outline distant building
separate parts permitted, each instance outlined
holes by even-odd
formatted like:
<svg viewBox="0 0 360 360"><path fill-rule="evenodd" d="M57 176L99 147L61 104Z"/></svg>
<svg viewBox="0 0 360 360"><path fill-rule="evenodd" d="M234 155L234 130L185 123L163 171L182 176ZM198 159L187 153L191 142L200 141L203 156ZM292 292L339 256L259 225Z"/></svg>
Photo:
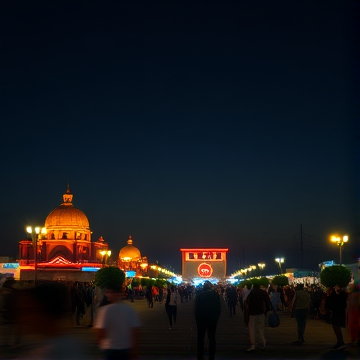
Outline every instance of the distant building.
<svg viewBox="0 0 360 360"><path fill-rule="evenodd" d="M104 257L100 252L108 250L108 245L102 237L97 241L92 241L90 227L88 219L84 213L73 205L73 196L68 185L67 191L63 195L63 203L50 212L45 221L45 223L38 235L32 234L33 240L28 239L20 241L19 246L20 279L34 279L35 259L35 248L37 253L37 267L38 279L62 279L71 280L83 278L89 278L85 275L72 277L70 270L77 272L89 269L95 270L101 267L103 262ZM59 270L64 270L60 275Z"/></svg>
<svg viewBox="0 0 360 360"><path fill-rule="evenodd" d="M133 245L133 241L131 235L130 235L127 241L127 245L120 250L118 258L118 264L119 268L123 270L127 275L129 277L144 275L147 271L148 265L147 257L142 257L140 250Z"/></svg>
<svg viewBox="0 0 360 360"><path fill-rule="evenodd" d="M182 253L182 279L194 279L196 278L223 281L226 277L227 260L226 256L229 249L221 248L193 248L189 249L179 249Z"/></svg>

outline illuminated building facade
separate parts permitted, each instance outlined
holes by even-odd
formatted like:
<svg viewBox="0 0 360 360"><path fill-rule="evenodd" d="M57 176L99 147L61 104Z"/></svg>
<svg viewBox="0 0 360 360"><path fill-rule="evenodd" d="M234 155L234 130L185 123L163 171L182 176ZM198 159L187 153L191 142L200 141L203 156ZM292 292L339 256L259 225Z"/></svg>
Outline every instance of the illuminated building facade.
<svg viewBox="0 0 360 360"><path fill-rule="evenodd" d="M148 267L148 262L146 257L142 257L139 249L133 245L133 241L131 235L130 235L127 241L127 245L120 250L118 258L118 267L122 270L127 274L134 275L128 277L140 276L144 275L147 271Z"/></svg>
<svg viewBox="0 0 360 360"><path fill-rule="evenodd" d="M39 271L44 270L83 270L84 267L94 267L101 266L103 258L101 254L104 250L108 250L108 245L101 236L98 241L91 241L91 233L89 222L85 214L73 205L73 196L68 185L67 191L63 195L63 203L50 212L46 219L43 229L37 236L36 241L32 240L24 240L19 243L20 266L22 270L34 270L35 266L35 247L37 252L36 264ZM47 278L43 273L42 278Z"/></svg>
<svg viewBox="0 0 360 360"><path fill-rule="evenodd" d="M227 258L226 257L228 249L222 248L194 248L190 249L179 249L182 253L182 277L186 279L203 278L204 280L209 279L225 279L226 277Z"/></svg>

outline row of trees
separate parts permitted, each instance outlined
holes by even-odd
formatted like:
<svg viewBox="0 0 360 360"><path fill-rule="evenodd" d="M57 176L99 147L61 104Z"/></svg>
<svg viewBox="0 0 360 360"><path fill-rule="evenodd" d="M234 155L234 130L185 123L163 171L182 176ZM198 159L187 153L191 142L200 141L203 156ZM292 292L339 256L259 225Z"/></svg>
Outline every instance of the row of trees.
<svg viewBox="0 0 360 360"><path fill-rule="evenodd" d="M351 271L347 267L339 265L335 265L325 268L320 274L320 282L323 286L327 288L331 288L337 285L341 287L347 287L351 280ZM252 279L244 280L241 284L241 286L246 286L247 283L253 283L257 282L262 286L266 287L269 285L270 281L268 278L254 278ZM274 285L283 287L289 284L288 278L284 275L279 275L274 277L271 281Z"/></svg>
<svg viewBox="0 0 360 360"><path fill-rule="evenodd" d="M327 288L331 288L337 285L341 287L345 287L351 282L351 273L348 268L340 265L335 265L325 268L320 274L320 281L323 286ZM106 267L97 271L95 275L95 284L101 288L107 288L119 291L125 282L125 273L117 267ZM155 279L157 280L143 278L139 279L135 278L132 281L132 286L136 287L140 285L144 287L151 285L159 287L166 285L167 283L166 279ZM268 278L262 277L264 278L256 278L245 280L241 283L242 287L249 283L257 283L262 286L267 287L270 282ZM278 275L271 280L272 284L283 287L289 284L288 279L285 275Z"/></svg>
<svg viewBox="0 0 360 360"><path fill-rule="evenodd" d="M103 289L106 288L114 290L120 290L125 282L125 273L117 267L113 266L109 266L98 270L95 275L95 279L94 281L95 285ZM132 287L138 287L140 284L143 288L150 285L160 287L164 286L168 283L166 279L161 278L157 279L143 278L132 278Z"/></svg>

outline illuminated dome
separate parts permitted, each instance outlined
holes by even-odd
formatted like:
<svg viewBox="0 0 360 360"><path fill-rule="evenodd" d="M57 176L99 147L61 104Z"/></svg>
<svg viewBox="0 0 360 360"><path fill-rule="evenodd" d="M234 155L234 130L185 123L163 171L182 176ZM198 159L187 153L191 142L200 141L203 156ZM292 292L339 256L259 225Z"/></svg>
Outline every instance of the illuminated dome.
<svg viewBox="0 0 360 360"><path fill-rule="evenodd" d="M63 195L63 203L48 214L44 226L36 238L36 241L28 243L23 241L20 244L20 261L25 261L29 265L29 259L33 259L34 269L35 273L37 263L40 268L46 268L59 270L80 269L87 266L91 263L99 265L105 265L109 256L108 245L102 237L97 241L91 241L91 232L88 219L84 213L73 205L73 196L68 185L67 189ZM73 279L72 275L64 275L66 279ZM46 279L51 276L53 275L46 275ZM108 256L103 255L105 252ZM80 275L79 278L84 278Z"/></svg>
<svg viewBox="0 0 360 360"><path fill-rule="evenodd" d="M119 255L119 259L125 261L131 261L138 260L141 258L141 254L139 250L139 249L132 245L132 239L130 235L129 238L127 241L127 245L120 250Z"/></svg>
<svg viewBox="0 0 360 360"><path fill-rule="evenodd" d="M85 214L80 210L73 206L72 201L73 196L69 188L63 196L63 203L52 211L48 216L45 221L45 228L50 229L68 229L85 230L89 230L89 222Z"/></svg>

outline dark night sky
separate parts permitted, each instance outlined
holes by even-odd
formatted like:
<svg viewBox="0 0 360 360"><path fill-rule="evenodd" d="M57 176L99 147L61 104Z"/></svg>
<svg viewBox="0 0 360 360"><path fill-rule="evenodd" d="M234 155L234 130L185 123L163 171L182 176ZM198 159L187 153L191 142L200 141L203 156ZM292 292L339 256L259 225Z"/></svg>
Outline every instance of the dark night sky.
<svg viewBox="0 0 360 360"><path fill-rule="evenodd" d="M1 45L0 66L2 135L0 145L0 183L2 194L0 237L0 255L17 256L18 242L27 236L24 229L27 224L43 223L50 212L60 204L68 183L74 195L74 205L86 214L95 240L103 236L115 254L125 245L130 233L143 256L181 272L181 247L228 247L228 274L242 266L265 261L268 271L276 271L275 257L285 256L285 268L302 266L300 224L303 230L303 266L311 269L324 260L339 260L339 249L328 240L331 233L348 234L350 239L343 252L344 262L355 262L360 255L359 202L359 1L225 1L11 1L1 1Z"/></svg>

